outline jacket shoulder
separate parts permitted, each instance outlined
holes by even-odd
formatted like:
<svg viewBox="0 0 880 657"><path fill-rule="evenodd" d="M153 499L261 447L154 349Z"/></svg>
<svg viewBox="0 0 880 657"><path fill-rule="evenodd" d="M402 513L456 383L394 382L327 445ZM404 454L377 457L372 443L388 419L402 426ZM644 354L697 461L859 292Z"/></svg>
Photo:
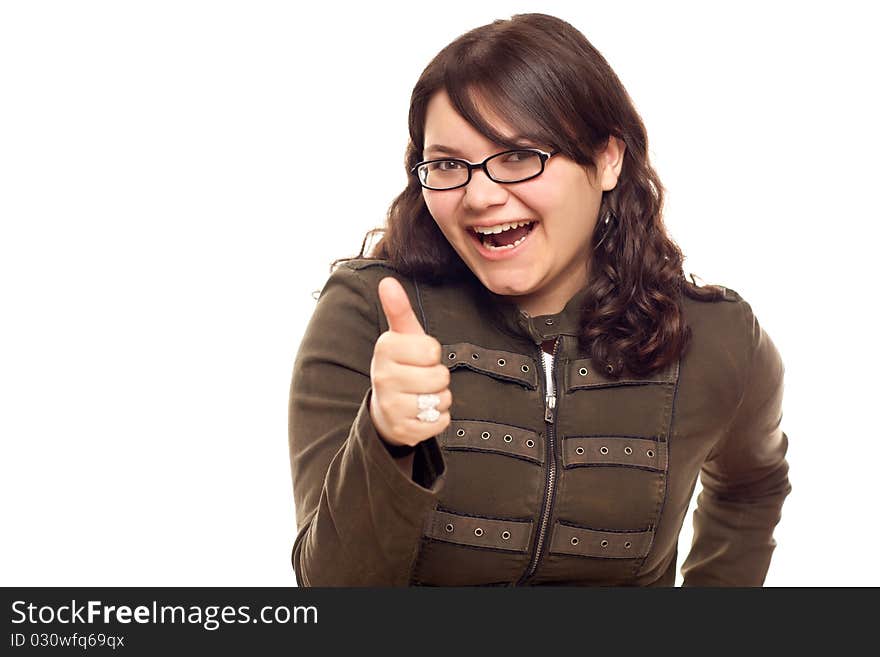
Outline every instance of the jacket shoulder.
<svg viewBox="0 0 880 657"><path fill-rule="evenodd" d="M743 301L742 296L734 289L723 286L719 286L723 291L723 301L734 302Z"/></svg>
<svg viewBox="0 0 880 657"><path fill-rule="evenodd" d="M693 287L682 295L682 310L687 322L696 333L711 333L729 344L743 338L744 325L751 317L751 307L739 292L732 288L721 285L713 285L721 294L710 294L711 290L704 288L702 293L691 291L699 288Z"/></svg>
<svg viewBox="0 0 880 657"><path fill-rule="evenodd" d="M749 302L735 289L719 285L724 294L714 300L704 300L692 298L687 295L683 296L683 312L685 321L692 331L693 339L692 347L699 362L711 364L720 371L744 373L748 366L754 346L755 327L757 320Z"/></svg>
<svg viewBox="0 0 880 657"><path fill-rule="evenodd" d="M355 258L341 261L331 274L328 280L328 285L334 282L344 282L352 286L356 285L366 301L377 309L380 331L388 330L387 319L382 311L378 293L379 282L386 277L393 277L402 285L410 300L410 305L416 312L423 326L427 326L427 319L422 300L422 293L423 285L408 275L402 273L387 260L376 258Z"/></svg>
<svg viewBox="0 0 880 657"><path fill-rule="evenodd" d="M385 259L373 258L353 258L344 260L339 263L338 268L345 268L357 271L378 270L398 272L389 261Z"/></svg>
<svg viewBox="0 0 880 657"><path fill-rule="evenodd" d="M400 273L388 260L373 258L354 258L342 261L336 265L329 276L330 280L341 277L353 277L361 280L369 287L374 288L383 277L393 276L406 285L405 281L409 281L408 277Z"/></svg>
<svg viewBox="0 0 880 657"><path fill-rule="evenodd" d="M361 258L353 258L338 261L333 265L323 284L323 289L315 295L316 299L321 297L327 289L335 284L341 284L359 288L375 283L382 278L389 275L400 276L387 260Z"/></svg>
<svg viewBox="0 0 880 657"><path fill-rule="evenodd" d="M704 284L706 283L691 273L691 281L684 277L683 281L684 285L682 293L685 299L689 299L700 302L706 302L711 303L723 301L734 302L742 300L742 296L734 289L720 284ZM698 280L703 284L699 284Z"/></svg>

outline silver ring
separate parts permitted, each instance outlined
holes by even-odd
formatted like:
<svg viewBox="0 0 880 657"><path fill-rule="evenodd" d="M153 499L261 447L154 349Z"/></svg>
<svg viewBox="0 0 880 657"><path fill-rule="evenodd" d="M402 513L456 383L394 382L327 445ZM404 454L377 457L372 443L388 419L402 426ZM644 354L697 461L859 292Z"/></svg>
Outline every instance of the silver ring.
<svg viewBox="0 0 880 657"><path fill-rule="evenodd" d="M420 411L416 416L420 421L427 422L436 422L440 416L440 412L436 409L440 402L439 396L435 394L419 394L417 398L417 404Z"/></svg>
<svg viewBox="0 0 880 657"><path fill-rule="evenodd" d="M432 408L436 409L440 402L439 396L435 394L419 394L417 398L417 405L419 410L432 409Z"/></svg>
<svg viewBox="0 0 880 657"><path fill-rule="evenodd" d="M420 421L427 422L436 422L440 416L440 412L435 408L431 408L420 411L416 416Z"/></svg>

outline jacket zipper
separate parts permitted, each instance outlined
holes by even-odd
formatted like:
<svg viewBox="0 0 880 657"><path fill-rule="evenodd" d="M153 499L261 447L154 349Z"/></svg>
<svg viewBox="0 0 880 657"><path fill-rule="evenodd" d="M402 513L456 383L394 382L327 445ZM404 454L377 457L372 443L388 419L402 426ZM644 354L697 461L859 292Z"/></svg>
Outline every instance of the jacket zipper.
<svg viewBox="0 0 880 657"><path fill-rule="evenodd" d="M555 375L554 377L556 358L559 345L559 336L554 342L553 353L550 359L549 366L546 366L545 353L541 347L540 355L545 364L544 370L545 374L545 421L547 429L547 455L548 465L546 483L546 491L543 504L542 517L535 543L534 554L527 570L517 583L518 586L533 575L541 558L549 519L551 514L556 477L555 422L556 396Z"/></svg>

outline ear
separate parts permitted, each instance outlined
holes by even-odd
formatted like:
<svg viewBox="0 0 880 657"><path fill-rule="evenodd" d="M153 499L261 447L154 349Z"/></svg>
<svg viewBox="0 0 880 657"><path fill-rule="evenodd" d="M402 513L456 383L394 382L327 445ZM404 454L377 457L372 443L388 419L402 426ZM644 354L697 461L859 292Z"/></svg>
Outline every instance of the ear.
<svg viewBox="0 0 880 657"><path fill-rule="evenodd" d="M608 139L605 149L598 155L599 177L603 191L607 191L611 190L616 186L622 167L626 146L623 141L612 135Z"/></svg>

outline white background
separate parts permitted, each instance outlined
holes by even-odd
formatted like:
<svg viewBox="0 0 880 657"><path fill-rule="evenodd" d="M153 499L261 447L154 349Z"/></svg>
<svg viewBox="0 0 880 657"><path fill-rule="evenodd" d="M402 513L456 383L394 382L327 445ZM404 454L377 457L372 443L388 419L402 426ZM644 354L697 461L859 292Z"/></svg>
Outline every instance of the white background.
<svg viewBox="0 0 880 657"><path fill-rule="evenodd" d="M0 580L5 585L294 585L288 554L296 533L286 436L288 384L296 349L332 260L358 252L365 231L382 223L387 206L405 184L403 164L409 96L419 73L438 50L466 30L518 12L543 11L571 21L604 54L632 96L647 126L652 157L667 190L666 225L687 256L684 270L740 291L775 342L787 367L784 429L790 438L791 493L785 505L767 585L877 585L877 527L876 274L878 116L875 31L868 3L472 2L393 3L151 2L7 2L0 5L0 397L2 528ZM343 180L345 157L369 157L380 174L372 186ZM680 567L691 538L690 516L681 534Z"/></svg>

